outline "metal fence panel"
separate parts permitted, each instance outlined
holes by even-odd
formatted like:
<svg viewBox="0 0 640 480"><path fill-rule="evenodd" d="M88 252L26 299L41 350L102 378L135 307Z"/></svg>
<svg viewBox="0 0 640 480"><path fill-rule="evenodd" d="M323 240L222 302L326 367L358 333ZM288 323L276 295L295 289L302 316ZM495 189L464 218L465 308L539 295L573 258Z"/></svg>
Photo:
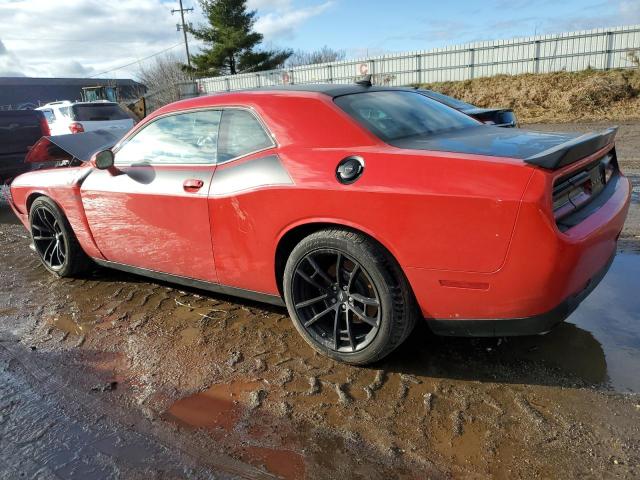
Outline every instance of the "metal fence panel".
<svg viewBox="0 0 640 480"><path fill-rule="evenodd" d="M618 27L505 40L479 42L424 51L400 53L361 59L234 75L230 76L198 79L199 92L208 93L291 84L326 83L351 83L365 74L373 74L375 84L397 86L421 83L463 80L500 74L543 73L558 71L578 71L590 68L598 69L629 68L634 66L628 57L629 52L640 51L640 25Z"/></svg>

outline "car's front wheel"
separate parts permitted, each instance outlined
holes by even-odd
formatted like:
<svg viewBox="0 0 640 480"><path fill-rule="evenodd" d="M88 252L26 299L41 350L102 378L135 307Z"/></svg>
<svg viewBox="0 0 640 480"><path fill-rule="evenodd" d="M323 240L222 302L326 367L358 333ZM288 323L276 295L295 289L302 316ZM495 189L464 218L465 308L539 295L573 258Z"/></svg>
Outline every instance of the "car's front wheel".
<svg viewBox="0 0 640 480"><path fill-rule="evenodd" d="M89 268L91 262L80 246L66 218L56 203L47 197L42 196L35 199L30 209L29 216L32 238L35 249L46 269L61 277L72 276Z"/></svg>
<svg viewBox="0 0 640 480"><path fill-rule="evenodd" d="M334 229L319 231L303 239L293 250L286 264L284 275L284 292L286 304L296 328L307 342L316 350L334 359L353 364L367 364L382 359L400 345L413 329L417 315L417 307L409 285L399 266L387 251L379 244L365 235L347 230Z"/></svg>

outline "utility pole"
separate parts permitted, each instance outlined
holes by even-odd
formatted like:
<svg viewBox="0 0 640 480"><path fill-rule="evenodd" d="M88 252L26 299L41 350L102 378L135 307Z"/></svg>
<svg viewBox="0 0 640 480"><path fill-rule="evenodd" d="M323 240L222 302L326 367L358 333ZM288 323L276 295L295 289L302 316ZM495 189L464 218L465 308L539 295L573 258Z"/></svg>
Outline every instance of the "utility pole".
<svg viewBox="0 0 640 480"><path fill-rule="evenodd" d="M189 51L187 33L187 29L185 24L184 15L185 12L191 12L195 9L191 8L183 8L182 0L179 0L180 9L172 9L171 12L173 14L180 11L181 19L181 25L179 24L176 25L178 31L182 30L184 35L185 49L186 47L187 62L190 69L191 67L190 55Z"/></svg>

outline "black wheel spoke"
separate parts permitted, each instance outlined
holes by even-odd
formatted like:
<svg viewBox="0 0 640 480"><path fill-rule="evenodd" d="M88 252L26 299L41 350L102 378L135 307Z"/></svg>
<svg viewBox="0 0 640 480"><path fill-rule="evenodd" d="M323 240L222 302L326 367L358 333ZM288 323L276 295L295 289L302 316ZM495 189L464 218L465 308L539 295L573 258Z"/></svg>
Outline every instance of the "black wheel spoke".
<svg viewBox="0 0 640 480"><path fill-rule="evenodd" d="M47 228L40 225L34 223L32 226L32 227L40 232L47 233L51 234L54 233L53 231Z"/></svg>
<svg viewBox="0 0 640 480"><path fill-rule="evenodd" d="M296 304L296 308L303 308L315 304L328 298L328 294L324 294L317 297Z"/></svg>
<svg viewBox="0 0 640 480"><path fill-rule="evenodd" d="M313 250L301 258L293 273L291 288L291 299L295 310L296 320L315 342L333 351L350 353L365 349L375 338L381 325L381 300L371 278L362 265L351 256L335 248L328 247Z"/></svg>
<svg viewBox="0 0 640 480"><path fill-rule="evenodd" d="M366 315L366 313L357 307L351 305L350 310L352 311L363 321L373 327L377 327L377 319L370 316Z"/></svg>
<svg viewBox="0 0 640 480"><path fill-rule="evenodd" d="M344 311L345 315L345 320L348 338L352 351L355 351L356 347L353 334L352 327L351 323L349 319L349 308Z"/></svg>
<svg viewBox="0 0 640 480"><path fill-rule="evenodd" d="M43 258L50 263L50 261L49 252L53 250L54 247L55 249L55 242L50 242L45 250L43 254ZM49 257L49 260L47 260L47 257Z"/></svg>
<svg viewBox="0 0 640 480"><path fill-rule="evenodd" d="M330 286L334 283L329 277L312 258L313 257L309 256L307 257L306 258L307 262L311 265L317 275L318 275Z"/></svg>
<svg viewBox="0 0 640 480"><path fill-rule="evenodd" d="M335 309L337 307L332 305L323 310L315 315L304 324L305 327L308 327L312 325L329 312Z"/></svg>
<svg viewBox="0 0 640 480"><path fill-rule="evenodd" d="M336 282L337 288L341 288L341 273L342 255L339 251L337 254L336 267Z"/></svg>
<svg viewBox="0 0 640 480"><path fill-rule="evenodd" d="M375 306L375 307L379 306L379 303L377 299L378 298L366 297L357 293L353 293L349 296L355 301L363 304L366 306Z"/></svg>
<svg viewBox="0 0 640 480"><path fill-rule="evenodd" d="M348 284L348 291L351 292L352 286L355 279L360 268L359 264L355 264L354 269L350 272Z"/></svg>
<svg viewBox="0 0 640 480"><path fill-rule="evenodd" d="M339 347L339 323L340 311L337 307L335 311L334 322L333 330L334 346L334 350L338 351Z"/></svg>
<svg viewBox="0 0 640 480"><path fill-rule="evenodd" d="M307 282L312 285L316 288L321 291L325 291L325 288L318 284L315 280L310 277L305 273L300 270L297 270L296 273L298 275L302 278Z"/></svg>
<svg viewBox="0 0 640 480"><path fill-rule="evenodd" d="M35 236L32 238L36 241L53 240L56 238L53 236Z"/></svg>
<svg viewBox="0 0 640 480"><path fill-rule="evenodd" d="M57 245L56 256L58 260L59 263L57 264L62 265L64 262L64 258L62 254L61 248L61 244L59 242Z"/></svg>
<svg viewBox="0 0 640 480"><path fill-rule="evenodd" d="M44 226L45 226L51 231L55 231L55 229L48 218L47 217L47 213L43 209L39 209L38 212Z"/></svg>

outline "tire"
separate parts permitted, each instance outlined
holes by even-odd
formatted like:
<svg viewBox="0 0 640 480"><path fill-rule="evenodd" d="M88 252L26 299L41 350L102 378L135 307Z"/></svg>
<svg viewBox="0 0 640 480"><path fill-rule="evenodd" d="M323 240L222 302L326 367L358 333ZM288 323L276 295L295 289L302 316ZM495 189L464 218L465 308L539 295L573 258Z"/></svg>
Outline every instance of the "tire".
<svg viewBox="0 0 640 480"><path fill-rule="evenodd" d="M410 335L418 316L418 307L409 284L400 267L387 250L374 240L360 233L342 229L331 229L316 232L303 239L293 250L285 266L283 286L286 305L295 327L308 344L317 351L335 360L354 365L365 365L381 360L398 347Z"/></svg>
<svg viewBox="0 0 640 480"><path fill-rule="evenodd" d="M91 260L81 248L73 231L65 216L55 202L47 197L42 196L35 199L29 211L29 218L32 238L35 249L44 267L50 272L60 277L70 277L86 271L91 267Z"/></svg>

